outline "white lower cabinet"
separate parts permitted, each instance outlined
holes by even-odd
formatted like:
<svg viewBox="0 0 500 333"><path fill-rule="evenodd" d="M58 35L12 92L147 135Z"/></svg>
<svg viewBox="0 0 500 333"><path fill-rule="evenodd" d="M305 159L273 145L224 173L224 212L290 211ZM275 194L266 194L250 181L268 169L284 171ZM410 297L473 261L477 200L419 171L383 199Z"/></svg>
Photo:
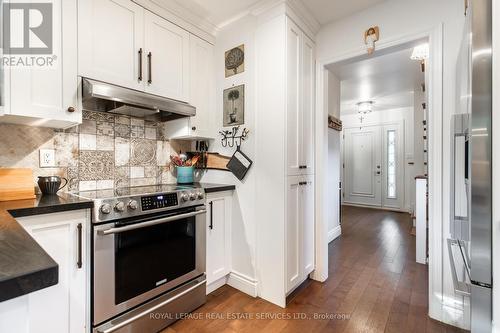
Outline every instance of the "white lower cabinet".
<svg viewBox="0 0 500 333"><path fill-rule="evenodd" d="M90 211L86 210L73 211L18 218L16 219L40 245L59 265L58 284L8 301L0 303L0 332L29 333L80 333L89 332L89 301L87 297L89 285L89 257L88 253L90 236ZM77 264L81 254L81 267Z"/></svg>
<svg viewBox="0 0 500 333"><path fill-rule="evenodd" d="M306 176L293 176L287 178L287 208L285 232L286 238L286 294L292 291L303 282L314 269L314 175Z"/></svg>
<svg viewBox="0 0 500 333"><path fill-rule="evenodd" d="M230 273L231 267L231 223L232 201L232 192L220 192L216 193L211 193L207 195L206 253L207 293L224 284L226 281L219 281ZM214 286L209 286L214 283L220 285Z"/></svg>

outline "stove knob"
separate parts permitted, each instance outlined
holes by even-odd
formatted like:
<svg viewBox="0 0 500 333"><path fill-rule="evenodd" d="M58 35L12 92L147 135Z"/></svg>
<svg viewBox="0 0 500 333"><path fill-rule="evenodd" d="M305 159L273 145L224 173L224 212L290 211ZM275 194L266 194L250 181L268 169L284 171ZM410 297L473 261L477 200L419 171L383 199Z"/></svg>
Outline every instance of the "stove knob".
<svg viewBox="0 0 500 333"><path fill-rule="evenodd" d="M114 209L119 212L123 212L125 209L125 204L122 202L120 201L115 204Z"/></svg>
<svg viewBox="0 0 500 333"><path fill-rule="evenodd" d="M197 192L197 199L200 200L204 198L204 193L200 191L201 192Z"/></svg>
<svg viewBox="0 0 500 333"><path fill-rule="evenodd" d="M189 200L189 195L186 193L182 193L180 197L182 202L185 202Z"/></svg>
<svg viewBox="0 0 500 333"><path fill-rule="evenodd" d="M111 212L111 205L107 203L106 203L100 206L100 212L104 214L110 214Z"/></svg>
<svg viewBox="0 0 500 333"><path fill-rule="evenodd" d="M193 192L189 194L189 199L192 201L196 200L196 193Z"/></svg>
<svg viewBox="0 0 500 333"><path fill-rule="evenodd" d="M135 200L130 200L128 204L128 208L131 210L136 210L138 207L138 202Z"/></svg>

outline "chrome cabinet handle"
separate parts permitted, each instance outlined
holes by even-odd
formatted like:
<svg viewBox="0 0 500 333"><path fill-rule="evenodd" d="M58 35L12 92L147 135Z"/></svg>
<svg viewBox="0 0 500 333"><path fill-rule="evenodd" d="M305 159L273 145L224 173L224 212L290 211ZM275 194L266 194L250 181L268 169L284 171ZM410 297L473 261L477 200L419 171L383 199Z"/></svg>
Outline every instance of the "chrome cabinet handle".
<svg viewBox="0 0 500 333"><path fill-rule="evenodd" d="M149 52L147 58L148 56L148 77L149 75L148 82L150 84L152 84L152 54L153 53Z"/></svg>
<svg viewBox="0 0 500 333"><path fill-rule="evenodd" d="M146 222L140 223L135 224L122 227L112 228L105 230L98 230L97 233L99 235L106 235L119 233L132 230L139 229L147 227L165 223L187 218L206 213L206 210L199 210L194 212L182 214L177 215L158 219Z"/></svg>
<svg viewBox="0 0 500 333"><path fill-rule="evenodd" d="M82 268L82 225L80 222L77 226L77 266L79 269Z"/></svg>
<svg viewBox="0 0 500 333"><path fill-rule="evenodd" d="M138 80L141 81L143 80L143 68L142 70L143 64L142 58L143 56L143 50L141 47L138 52L139 60L139 73Z"/></svg>

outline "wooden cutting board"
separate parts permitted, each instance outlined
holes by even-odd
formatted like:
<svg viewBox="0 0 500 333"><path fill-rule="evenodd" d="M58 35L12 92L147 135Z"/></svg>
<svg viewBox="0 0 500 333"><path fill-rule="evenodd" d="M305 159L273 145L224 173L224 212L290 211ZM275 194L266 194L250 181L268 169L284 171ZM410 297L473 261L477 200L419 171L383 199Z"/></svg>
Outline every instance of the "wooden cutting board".
<svg viewBox="0 0 500 333"><path fill-rule="evenodd" d="M227 164L231 158L227 156L221 155L217 153L207 153L207 166L206 164L207 169L225 170L228 171Z"/></svg>
<svg viewBox="0 0 500 333"><path fill-rule="evenodd" d="M35 198L35 187L32 169L26 168L0 168L0 201L20 200L25 199L31 199Z"/></svg>

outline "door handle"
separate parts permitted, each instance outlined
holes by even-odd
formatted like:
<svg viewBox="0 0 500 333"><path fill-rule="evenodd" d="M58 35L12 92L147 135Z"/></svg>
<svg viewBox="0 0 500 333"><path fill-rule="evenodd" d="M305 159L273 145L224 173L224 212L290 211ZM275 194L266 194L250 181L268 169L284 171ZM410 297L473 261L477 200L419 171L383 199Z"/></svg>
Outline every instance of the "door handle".
<svg viewBox="0 0 500 333"><path fill-rule="evenodd" d="M139 60L139 73L138 80L141 81L143 80L143 68L142 70L143 64L142 58L143 54L143 50L141 47L138 52Z"/></svg>
<svg viewBox="0 0 500 333"><path fill-rule="evenodd" d="M149 52L147 58L148 56L148 83L151 84L152 84L152 54L153 53Z"/></svg>
<svg viewBox="0 0 500 333"><path fill-rule="evenodd" d="M213 230L213 201L210 201L209 206L210 204L210 220L209 229Z"/></svg>
<svg viewBox="0 0 500 333"><path fill-rule="evenodd" d="M77 226L77 266L79 269L82 268L82 225L80 222Z"/></svg>

